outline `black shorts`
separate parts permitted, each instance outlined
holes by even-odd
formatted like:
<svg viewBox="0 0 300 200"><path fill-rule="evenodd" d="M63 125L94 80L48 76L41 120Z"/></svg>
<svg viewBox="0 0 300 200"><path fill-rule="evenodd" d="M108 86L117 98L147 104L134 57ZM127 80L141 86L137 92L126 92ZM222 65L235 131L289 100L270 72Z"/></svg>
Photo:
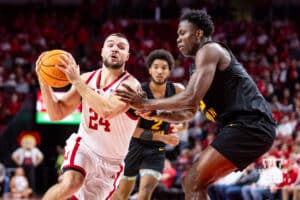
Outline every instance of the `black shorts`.
<svg viewBox="0 0 300 200"><path fill-rule="evenodd" d="M156 171L162 173L164 165L165 153L165 152L164 148L156 146L152 146L141 144L138 139L132 137L129 148L129 152L127 154L125 160L125 164L124 175L127 176L137 176L139 172L140 169L151 169Z"/></svg>
<svg viewBox="0 0 300 200"><path fill-rule="evenodd" d="M236 122L232 122L218 130L215 140L210 144L214 148L229 160L240 170L242 170L261 156L270 149L272 145L275 138L275 124L270 122L261 116L250 116L248 122L243 115L243 119Z"/></svg>

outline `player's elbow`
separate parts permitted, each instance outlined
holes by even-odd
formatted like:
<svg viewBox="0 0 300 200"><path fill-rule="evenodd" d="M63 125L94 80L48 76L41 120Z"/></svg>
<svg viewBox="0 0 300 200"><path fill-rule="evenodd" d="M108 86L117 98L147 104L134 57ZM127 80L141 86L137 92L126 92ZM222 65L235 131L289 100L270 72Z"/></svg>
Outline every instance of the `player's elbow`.
<svg viewBox="0 0 300 200"><path fill-rule="evenodd" d="M48 112L48 114L50 121L55 122L55 121L59 121L65 118L66 115L63 115L59 112L54 113Z"/></svg>
<svg viewBox="0 0 300 200"><path fill-rule="evenodd" d="M189 121L193 119L195 117L196 113L197 112L191 111L186 111L185 118L183 121Z"/></svg>
<svg viewBox="0 0 300 200"><path fill-rule="evenodd" d="M183 101L186 105L184 106L188 109L194 109L198 107L199 103L199 102L194 94L190 93L186 95L185 101Z"/></svg>
<svg viewBox="0 0 300 200"><path fill-rule="evenodd" d="M55 121L59 121L61 119L59 117L48 114L49 116L50 121L55 122Z"/></svg>
<svg viewBox="0 0 300 200"><path fill-rule="evenodd" d="M114 116L110 113L112 112L103 112L99 115L103 118L106 119L110 119Z"/></svg>
<svg viewBox="0 0 300 200"><path fill-rule="evenodd" d="M189 111L191 110L187 110L183 112L180 113L182 114L181 117L180 121L183 122L187 122L193 119L196 113L197 112Z"/></svg>
<svg viewBox="0 0 300 200"><path fill-rule="evenodd" d="M114 117L114 113L111 109L102 107L101 109L98 109L98 111L95 111L102 117L100 118L107 119L112 119L110 118Z"/></svg>

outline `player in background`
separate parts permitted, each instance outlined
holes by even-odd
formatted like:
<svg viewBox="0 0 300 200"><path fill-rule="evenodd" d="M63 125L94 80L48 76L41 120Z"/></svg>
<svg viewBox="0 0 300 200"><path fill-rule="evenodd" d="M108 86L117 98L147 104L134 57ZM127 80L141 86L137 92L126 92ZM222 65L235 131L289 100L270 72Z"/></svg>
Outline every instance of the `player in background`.
<svg viewBox="0 0 300 200"><path fill-rule="evenodd" d="M136 177L140 172L140 178L138 194L137 200L150 200L152 194L160 179L164 165L165 157L165 144L176 146L179 142L179 137L175 134L169 134L170 123L158 119L150 120L140 118L139 124L135 131L129 147L129 151L125 159L125 165L124 174L121 179L119 186L113 196L112 200L121 200L128 199L135 185ZM146 62L151 79L150 82L146 82L142 84L142 88L148 99L168 97L180 92L185 88L181 83L173 83L168 81L172 69L174 65L174 59L170 52L163 49L159 49L157 50L153 50L148 56ZM185 112L177 113L173 113L185 119L187 115L193 115L193 112L187 111Z"/></svg>
<svg viewBox="0 0 300 200"><path fill-rule="evenodd" d="M109 199L116 188L118 179L123 170L122 163L127 153L130 140L138 122L138 118L128 112L129 105L121 101L114 95L114 91L123 83L127 83L136 89L140 89L140 83L131 75L125 69L125 64L129 57L129 43L127 38L121 33L113 33L106 38L101 53L103 63L102 67L97 70L80 75L79 67L71 56L62 56L60 60L63 66L55 66L65 73L68 79L72 84L71 89L62 97L58 99L53 92L52 88L47 85L40 79L39 80L42 94L50 119L54 121L62 119L67 116L77 108L82 102L82 117L78 131L78 133L73 133L66 142L65 151L65 157L62 166L63 173L61 182L57 183L48 190L42 200L64 200L69 198L82 200L103 199Z"/></svg>

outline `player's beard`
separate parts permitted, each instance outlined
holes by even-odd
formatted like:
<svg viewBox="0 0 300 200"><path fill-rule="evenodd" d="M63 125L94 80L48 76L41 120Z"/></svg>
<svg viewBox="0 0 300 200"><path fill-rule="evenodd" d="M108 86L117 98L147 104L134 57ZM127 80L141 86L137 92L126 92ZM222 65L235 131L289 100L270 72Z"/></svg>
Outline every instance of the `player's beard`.
<svg viewBox="0 0 300 200"><path fill-rule="evenodd" d="M167 79L161 80L162 81L157 81L153 78L151 78L151 81L157 85L162 85L166 83L167 81Z"/></svg>
<svg viewBox="0 0 300 200"><path fill-rule="evenodd" d="M108 61L108 59L105 59L103 62L106 67L109 68L116 69L120 69L123 65L124 63L121 61L118 62L113 64Z"/></svg>

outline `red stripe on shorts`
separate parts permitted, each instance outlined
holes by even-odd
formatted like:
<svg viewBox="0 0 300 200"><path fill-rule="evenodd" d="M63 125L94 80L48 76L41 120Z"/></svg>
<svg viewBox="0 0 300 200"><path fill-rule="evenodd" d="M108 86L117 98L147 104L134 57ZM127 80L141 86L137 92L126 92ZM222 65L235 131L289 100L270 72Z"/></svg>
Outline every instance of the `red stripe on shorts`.
<svg viewBox="0 0 300 200"><path fill-rule="evenodd" d="M120 165L120 169L119 172L118 172L113 184L114 189L113 187L113 189L105 199L106 200L108 200L112 195L116 189L116 183L118 179L121 174L122 170L123 172L123 167L124 166Z"/></svg>
<svg viewBox="0 0 300 200"><path fill-rule="evenodd" d="M72 152L70 160L70 165L74 165L74 162L76 153L78 150L80 144L79 143L81 139L81 137L79 137L76 139L76 143Z"/></svg>

